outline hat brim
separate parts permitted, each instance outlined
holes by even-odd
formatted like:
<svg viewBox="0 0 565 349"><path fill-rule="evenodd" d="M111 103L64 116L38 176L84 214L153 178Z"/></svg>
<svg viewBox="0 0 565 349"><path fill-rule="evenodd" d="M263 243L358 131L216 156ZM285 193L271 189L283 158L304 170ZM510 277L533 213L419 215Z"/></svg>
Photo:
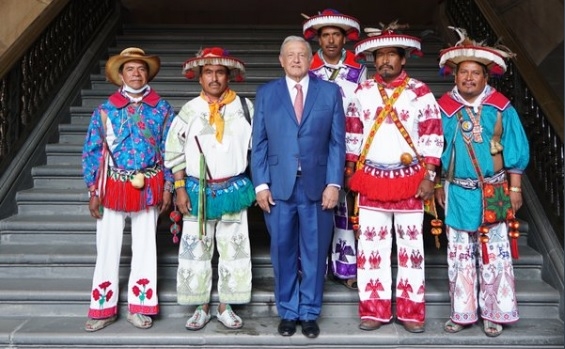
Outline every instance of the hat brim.
<svg viewBox="0 0 565 349"><path fill-rule="evenodd" d="M120 69L125 63L133 61L141 61L148 65L148 74L147 78L148 82L152 81L155 76L156 76L160 69L160 58L156 56L125 56L117 55L109 58L107 62L105 67L106 77L108 81L118 86L122 86L123 83L120 77Z"/></svg>
<svg viewBox="0 0 565 349"><path fill-rule="evenodd" d="M466 61L474 61L485 65L490 70L495 66L501 67L503 73L507 70L507 66L502 55L498 52L496 50L485 47L467 47L464 46L460 47L455 47L446 49L441 52L439 67L442 68L446 65L453 69L460 63Z"/></svg>
<svg viewBox="0 0 565 349"><path fill-rule="evenodd" d="M355 45L355 54L358 55L364 53L371 53L381 48L396 47L404 49L408 51L421 51L421 46L420 39L411 36L405 35L394 34L392 35L383 35L370 37L365 39L361 41Z"/></svg>
<svg viewBox="0 0 565 349"><path fill-rule="evenodd" d="M183 66L183 75L188 76L187 73L192 72L191 76L198 79L199 75L200 67L207 65L220 65L224 66L228 68L230 72L230 78L236 80L240 80L244 78L245 74L245 67L243 62L235 58L231 57L196 57L187 60Z"/></svg>
<svg viewBox="0 0 565 349"><path fill-rule="evenodd" d="M321 28L330 26L343 29L348 35L348 39L353 40L358 40L360 29L359 21L353 17L345 15L318 15L316 16L312 16L303 23L303 33L306 39L310 40L316 37L315 33Z"/></svg>

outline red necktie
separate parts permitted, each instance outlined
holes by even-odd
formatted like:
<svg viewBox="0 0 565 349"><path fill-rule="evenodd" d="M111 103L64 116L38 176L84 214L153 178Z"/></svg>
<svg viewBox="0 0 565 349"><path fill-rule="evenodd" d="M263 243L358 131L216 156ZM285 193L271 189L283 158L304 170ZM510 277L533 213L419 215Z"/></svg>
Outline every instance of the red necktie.
<svg viewBox="0 0 565 349"><path fill-rule="evenodd" d="M303 94L302 87L300 84L296 84L295 87L297 90L297 94L294 101L294 108L297 120L299 124L300 124L303 112Z"/></svg>

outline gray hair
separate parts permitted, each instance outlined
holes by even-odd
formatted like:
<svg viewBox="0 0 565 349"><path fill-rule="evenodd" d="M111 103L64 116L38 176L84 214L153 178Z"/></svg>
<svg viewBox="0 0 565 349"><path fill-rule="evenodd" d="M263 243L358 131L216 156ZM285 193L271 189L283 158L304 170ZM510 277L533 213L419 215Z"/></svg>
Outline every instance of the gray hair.
<svg viewBox="0 0 565 349"><path fill-rule="evenodd" d="M307 48L308 54L308 59L311 60L312 58L312 50L310 45L308 41L306 41L303 37L292 35L287 37L286 37L283 42L280 49L280 56L283 56L283 53L285 45L290 42L301 42L305 44Z"/></svg>

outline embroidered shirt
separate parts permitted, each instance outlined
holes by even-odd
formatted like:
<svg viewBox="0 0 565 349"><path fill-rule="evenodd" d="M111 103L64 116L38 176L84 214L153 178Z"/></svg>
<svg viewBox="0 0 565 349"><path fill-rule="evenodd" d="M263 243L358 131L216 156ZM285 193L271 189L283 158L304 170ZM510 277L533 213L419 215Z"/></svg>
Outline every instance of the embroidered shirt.
<svg viewBox="0 0 565 349"><path fill-rule="evenodd" d="M441 124L440 110L434 97L427 85L415 79L410 78L408 84L397 100L393 107L417 149L420 156L424 157L426 163L438 165L443 147L443 135ZM360 84L355 94L358 103L349 104L346 116L346 160L351 161L357 161L361 151L363 143L367 140L375 119L384 107L384 103L378 89L376 79L370 79ZM367 158L372 164L379 165L386 167L401 165L400 158L402 153L409 153L416 159L414 152L400 132L390 116L387 116L374 137ZM404 79L408 75L403 71L400 76L391 83L384 86L386 93L390 97L393 91Z"/></svg>
<svg viewBox="0 0 565 349"><path fill-rule="evenodd" d="M92 115L83 148L82 159L83 174L87 187L94 186L102 159L103 143L107 141L112 154L110 165L119 169L128 170L141 170L163 163L164 146L168 130L174 118L174 109L168 102L160 97L155 91L151 90L136 107L118 91L111 96L107 101L96 108ZM165 180L173 181L171 170L165 170ZM107 114L106 125L103 125L101 113Z"/></svg>
<svg viewBox="0 0 565 349"><path fill-rule="evenodd" d="M168 168L172 168L173 173L185 169L187 175L198 178L200 166L199 159L199 150L195 137L197 136L208 167L213 179L229 178L243 173L247 166L247 155L250 147L251 133L251 125L246 119L241 104L241 99L237 98L232 102L222 107L220 111L225 121L223 141L219 143L215 137L214 125L209 125L209 109L208 104L202 97L197 97L186 103L181 109L177 118L173 121L166 144L165 164ZM253 104L245 98L251 118L253 115Z"/></svg>
<svg viewBox="0 0 565 349"><path fill-rule="evenodd" d="M495 171L490 148L490 140L493 135L498 111L502 112L502 133L500 141L503 147L502 154L505 169L511 173L523 173L529 161L529 146L527 138L517 112L506 97L491 87L483 100L480 117L480 124L482 131L482 143L471 140L471 144L473 148L484 177L490 177L494 175ZM453 151L455 151L453 171L454 178L471 179L478 179L476 171L469 157L464 134L461 129L456 113L461 112L463 120L470 121L464 104L450 91L443 95L439 100L446 143L444 152L441 159L443 173L447 175ZM459 230L476 231L481 223L482 215L482 195L479 189L471 190L452 184L447 187L448 204L445 220L446 224Z"/></svg>
<svg viewBox="0 0 565 349"><path fill-rule="evenodd" d="M351 101L357 88L358 84L366 80L366 76L367 68L362 64L355 61L354 53L343 49L343 54L341 60L336 64L327 63L324 59L322 51L320 49L314 56L310 68L311 75L313 75L323 80L334 82L339 85L343 99L344 112ZM335 70L339 70L334 80L329 80Z"/></svg>

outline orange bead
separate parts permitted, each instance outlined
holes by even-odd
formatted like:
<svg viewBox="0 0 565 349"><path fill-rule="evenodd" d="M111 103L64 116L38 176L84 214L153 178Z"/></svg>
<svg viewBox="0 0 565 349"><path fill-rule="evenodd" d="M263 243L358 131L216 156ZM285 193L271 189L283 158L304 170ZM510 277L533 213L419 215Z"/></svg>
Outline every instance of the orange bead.
<svg viewBox="0 0 565 349"><path fill-rule="evenodd" d="M513 238L519 238L520 234L518 231L510 231L509 234L510 237Z"/></svg>
<svg viewBox="0 0 565 349"><path fill-rule="evenodd" d="M444 224L443 223L441 220L437 219L433 219L431 222L432 227L440 227Z"/></svg>

